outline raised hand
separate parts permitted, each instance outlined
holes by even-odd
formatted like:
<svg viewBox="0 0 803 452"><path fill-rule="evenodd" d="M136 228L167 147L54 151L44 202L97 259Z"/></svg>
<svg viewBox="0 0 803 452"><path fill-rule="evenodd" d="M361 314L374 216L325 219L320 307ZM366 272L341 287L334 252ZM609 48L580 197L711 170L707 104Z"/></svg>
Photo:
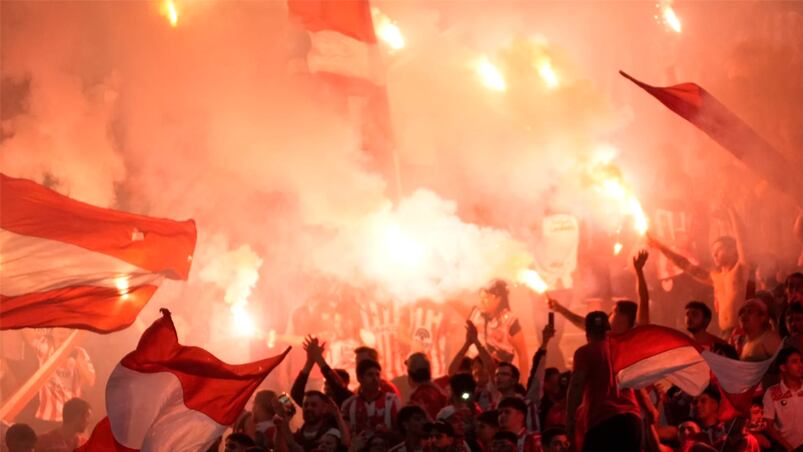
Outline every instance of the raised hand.
<svg viewBox="0 0 803 452"><path fill-rule="evenodd" d="M548 342L555 334L555 329L553 325L547 324L544 328L542 332L542 343L544 347Z"/></svg>
<svg viewBox="0 0 803 452"><path fill-rule="evenodd" d="M633 265L636 271L639 272L643 271L643 269L648 259L649 255L648 250L640 250L637 255L633 259Z"/></svg>
<svg viewBox="0 0 803 452"><path fill-rule="evenodd" d="M475 344L479 342L478 331L475 325L470 320L466 320L466 344Z"/></svg>

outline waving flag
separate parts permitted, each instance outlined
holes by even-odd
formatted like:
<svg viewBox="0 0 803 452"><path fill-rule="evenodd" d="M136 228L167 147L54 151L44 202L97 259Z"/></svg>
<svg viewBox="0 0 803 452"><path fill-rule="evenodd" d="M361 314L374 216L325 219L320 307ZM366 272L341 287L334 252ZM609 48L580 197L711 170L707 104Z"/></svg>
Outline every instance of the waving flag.
<svg viewBox="0 0 803 452"><path fill-rule="evenodd" d="M611 357L618 384L623 388L643 388L661 379L666 379L687 393L695 396L701 394L710 383L712 373L730 402L739 410L744 409L743 400L750 400L749 396L760 381L775 358L758 362L749 362L730 359L702 349L689 337L675 329L654 325L648 325L635 328L623 334L610 337Z"/></svg>
<svg viewBox="0 0 803 452"><path fill-rule="evenodd" d="M195 223L191 220L182 222L148 217L96 207L69 198L29 180L12 178L0 173L0 329L34 327L65 327L86 329L104 333L121 329L131 324L165 277L173 279L187 279L196 240Z"/></svg>
<svg viewBox="0 0 803 452"><path fill-rule="evenodd" d="M742 120L706 90L694 83L685 83L667 87L655 87L642 82L620 70L621 75L633 82L658 100L668 108L694 125L744 163L760 177L794 199L799 205L803 205L803 186L790 170L798 166L790 162Z"/></svg>
<svg viewBox="0 0 803 452"><path fill-rule="evenodd" d="M392 165L392 133L384 71L378 47L369 0L288 0L288 9L291 16L303 25L309 37L309 47L306 57L308 70L329 85L345 104L352 106L361 125L363 150L372 155L375 165L389 176Z"/></svg>
<svg viewBox="0 0 803 452"><path fill-rule="evenodd" d="M105 451L172 451L176 452L206 450L213 441L224 432L225 428L235 422L254 391L273 369L284 359L290 348L280 355L251 363L236 365L226 364L204 349L180 345L169 311L161 309L163 316L152 324L143 334L135 350L124 357L112 372L106 387L106 401L107 417L97 424L88 442L77 450L86 452Z"/></svg>

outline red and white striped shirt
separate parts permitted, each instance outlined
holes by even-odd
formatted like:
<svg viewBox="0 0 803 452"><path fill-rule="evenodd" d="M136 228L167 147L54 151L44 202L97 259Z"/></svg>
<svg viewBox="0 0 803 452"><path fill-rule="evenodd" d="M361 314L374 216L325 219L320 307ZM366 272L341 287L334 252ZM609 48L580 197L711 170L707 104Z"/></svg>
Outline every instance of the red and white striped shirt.
<svg viewBox="0 0 803 452"><path fill-rule="evenodd" d="M431 365L431 373L433 377L448 374L448 359L446 351L446 341L451 319L447 317L447 311L444 306L429 300L421 300L407 307L404 311L403 326L402 334L408 335L410 342L410 349L408 354L419 352L425 353L429 358Z"/></svg>
<svg viewBox="0 0 803 452"><path fill-rule="evenodd" d="M69 358L62 364L39 390L39 406L35 415L37 419L47 421L60 422L62 418L62 411L64 403L72 398L81 397L82 391L81 377L78 371L75 355L80 354L84 357L89 367L93 369L88 353L82 347L76 347ZM35 346L40 367L57 349L51 338L44 336L37 340Z"/></svg>
<svg viewBox="0 0 803 452"><path fill-rule="evenodd" d="M401 407L401 402L394 392L381 392L377 398L371 401L366 400L359 392L343 402L341 409L345 419L349 424L351 428L352 434L356 435L366 430L377 431L390 431L394 428L397 414Z"/></svg>
<svg viewBox="0 0 803 452"><path fill-rule="evenodd" d="M378 351L380 363L385 377L391 379L404 374L403 362L404 358L399 355L397 332L399 327L398 309L393 302L380 302L372 300L367 300L359 306L363 329L368 331L374 336L375 344L366 344L372 346Z"/></svg>

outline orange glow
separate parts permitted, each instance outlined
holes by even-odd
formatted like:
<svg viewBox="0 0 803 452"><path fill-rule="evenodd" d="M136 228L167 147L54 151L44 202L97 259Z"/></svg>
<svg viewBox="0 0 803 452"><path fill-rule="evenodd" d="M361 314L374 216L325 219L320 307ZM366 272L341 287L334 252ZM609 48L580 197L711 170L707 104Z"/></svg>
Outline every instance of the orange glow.
<svg viewBox="0 0 803 452"><path fill-rule="evenodd" d="M682 33L682 24L679 18L674 10L671 5L671 0L661 1L658 6L661 11L661 21L672 30L677 33Z"/></svg>
<svg viewBox="0 0 803 452"><path fill-rule="evenodd" d="M122 300L127 300L130 298L129 289L129 284L128 277L124 276L117 277L115 280L116 289L117 288Z"/></svg>
<svg viewBox="0 0 803 452"><path fill-rule="evenodd" d="M178 23L179 17L179 13L178 9L174 0L163 0L160 8L162 16L163 15L167 18L169 22L172 27L176 27Z"/></svg>
<svg viewBox="0 0 803 452"><path fill-rule="evenodd" d="M557 88L559 84L559 80L555 72L550 59L545 57L537 65L537 69L539 74L541 78L549 89L553 89Z"/></svg>
<svg viewBox="0 0 803 452"><path fill-rule="evenodd" d="M519 272L517 280L539 294L544 294L548 289L548 285L536 271L531 269L526 269Z"/></svg>
<svg viewBox="0 0 803 452"><path fill-rule="evenodd" d="M613 252L615 256L618 256L621 252L623 248L623 246L621 242L616 242L614 246L614 250Z"/></svg>
<svg viewBox="0 0 803 452"><path fill-rule="evenodd" d="M377 8L371 8L375 32L378 38L383 42L389 46L391 50L397 51L403 49L407 43L400 29L390 18Z"/></svg>
<svg viewBox="0 0 803 452"><path fill-rule="evenodd" d="M235 336L239 336L252 337L256 335L257 330L250 313L247 312L244 304L231 305L231 310L233 322L233 331Z"/></svg>
<svg viewBox="0 0 803 452"><path fill-rule="evenodd" d="M615 201L623 213L632 217L634 222L634 228L640 236L644 236L649 228L648 218L640 202L633 192L625 183L618 168L614 165L609 163L602 165L597 165L592 169L590 174L595 183L596 189L605 197Z"/></svg>
<svg viewBox="0 0 803 452"><path fill-rule="evenodd" d="M489 60L487 56L483 55L474 65L475 72L476 72L484 86L492 90L501 92L506 91L507 85L503 75L495 65Z"/></svg>

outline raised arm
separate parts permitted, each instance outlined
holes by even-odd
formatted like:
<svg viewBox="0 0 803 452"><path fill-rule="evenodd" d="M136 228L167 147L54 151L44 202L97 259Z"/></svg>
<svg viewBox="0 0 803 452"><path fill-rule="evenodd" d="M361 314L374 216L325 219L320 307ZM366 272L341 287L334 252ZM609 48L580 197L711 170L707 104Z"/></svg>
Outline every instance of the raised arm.
<svg viewBox="0 0 803 452"><path fill-rule="evenodd" d="M585 370L579 368L575 364L575 369L572 374L567 393L566 425L570 440L574 438L575 420L576 412L582 401L584 387L586 382L587 374Z"/></svg>
<svg viewBox="0 0 803 452"><path fill-rule="evenodd" d="M744 226L737 215L734 209L731 207L727 209L729 218L734 235L738 257L738 263L746 267L747 263L747 258L745 245L744 241L745 239Z"/></svg>
<svg viewBox="0 0 803 452"><path fill-rule="evenodd" d="M558 313L565 318L578 328L585 331L585 319L584 317L573 312L559 303L558 301L552 298L547 295L548 304L550 309Z"/></svg>
<svg viewBox="0 0 803 452"><path fill-rule="evenodd" d="M527 352L526 342L523 333L519 326L519 331L515 332L511 337L511 343L513 346L518 359L520 374L520 378L523 379L530 374L530 361ZM527 384L526 380L521 380L522 383Z"/></svg>
<svg viewBox="0 0 803 452"><path fill-rule="evenodd" d="M713 285L709 271L699 266L692 263L685 257L675 252L652 236L648 233L647 237L649 245L657 249L678 267L699 281L708 285Z"/></svg>
<svg viewBox="0 0 803 452"><path fill-rule="evenodd" d="M641 250L633 260L633 264L637 278L637 287L639 298L637 322L640 325L646 325L650 323L649 306L649 293L644 273L644 267L649 256L648 250Z"/></svg>
<svg viewBox="0 0 803 452"><path fill-rule="evenodd" d="M540 347L533 356L527 386L527 398L539 404L541 398L546 365L546 350L548 342L555 334L554 328L547 324L542 331L542 341Z"/></svg>
<svg viewBox="0 0 803 452"><path fill-rule="evenodd" d="M477 349L479 358L492 376L496 367L496 362L485 346L480 342L477 328L470 320L466 322L466 341L469 343L474 345Z"/></svg>
<svg viewBox="0 0 803 452"><path fill-rule="evenodd" d="M326 382L330 387L336 403L340 404L354 394L347 386L337 373L329 366L324 357L325 343L320 343L317 339L311 344L312 352L312 357L314 361L318 366Z"/></svg>
<svg viewBox="0 0 803 452"><path fill-rule="evenodd" d="M314 341L317 345L317 338L310 336L304 338L303 348L306 353L306 360L304 366L295 379L292 385L290 393L291 397L297 405L302 406L305 390L309 377L311 371L315 362L310 346Z"/></svg>

